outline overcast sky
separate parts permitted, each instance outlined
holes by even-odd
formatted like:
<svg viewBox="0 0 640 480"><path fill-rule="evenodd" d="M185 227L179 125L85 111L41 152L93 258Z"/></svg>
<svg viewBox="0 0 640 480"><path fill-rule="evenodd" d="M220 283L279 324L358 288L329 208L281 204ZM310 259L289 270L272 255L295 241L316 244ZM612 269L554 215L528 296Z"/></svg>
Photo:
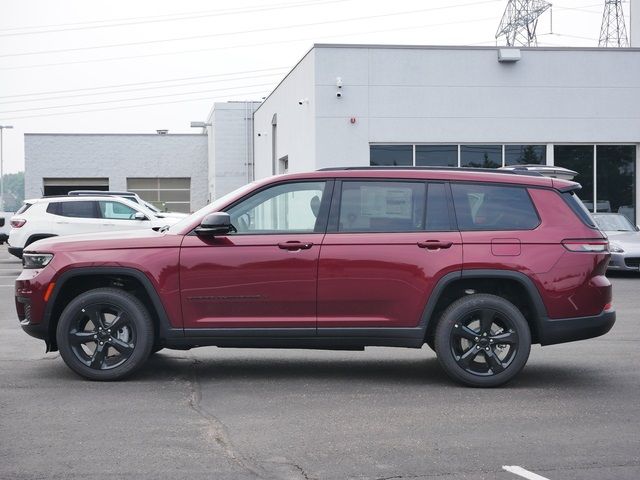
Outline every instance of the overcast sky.
<svg viewBox="0 0 640 480"><path fill-rule="evenodd" d="M205 120L214 101L239 100L259 100L267 94L314 43L366 43L456 45L495 45L494 36L507 0L398 0L390 1L354 0L191 0L185 3L166 0L112 0L105 2L78 0L0 0L0 125L12 124L15 128L4 132L5 173L24 169L23 133L153 133L157 129L168 129L173 133L195 132L188 127L191 120ZM549 11L541 19L538 26L539 46L597 46L604 0L553 0L553 34Z"/></svg>

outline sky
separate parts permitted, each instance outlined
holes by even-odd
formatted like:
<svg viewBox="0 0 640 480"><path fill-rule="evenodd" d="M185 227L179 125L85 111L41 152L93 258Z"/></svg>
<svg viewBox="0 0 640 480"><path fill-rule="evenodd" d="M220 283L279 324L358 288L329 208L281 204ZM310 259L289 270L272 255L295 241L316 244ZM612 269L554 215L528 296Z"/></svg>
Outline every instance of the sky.
<svg viewBox="0 0 640 480"><path fill-rule="evenodd" d="M496 45L495 33L508 0L283 0L192 0L180 2L165 0L111 0L107 2L80 0L0 0L0 125L13 125L14 129L4 131L4 173L24 170L24 133L154 133L158 129L168 129L170 133L199 133L190 127L190 121L205 121L214 102L233 100L259 100L268 94L314 43L360 43L428 45ZM541 17L538 26L538 46L597 46L604 0L554 0L552 10ZM624 6L628 26L628 1Z"/></svg>

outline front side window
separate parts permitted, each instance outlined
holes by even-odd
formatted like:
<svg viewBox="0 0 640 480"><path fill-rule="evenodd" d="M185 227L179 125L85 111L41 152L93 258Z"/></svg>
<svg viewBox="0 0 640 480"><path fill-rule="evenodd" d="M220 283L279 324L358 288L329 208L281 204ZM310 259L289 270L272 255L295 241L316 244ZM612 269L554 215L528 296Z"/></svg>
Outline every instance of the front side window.
<svg viewBox="0 0 640 480"><path fill-rule="evenodd" d="M131 220L135 218L136 210L122 203L115 201L98 201L99 207L102 218L106 219L125 220Z"/></svg>
<svg viewBox="0 0 640 480"><path fill-rule="evenodd" d="M231 222L237 230L237 234L258 234L281 233L309 233L324 231L324 222L319 217L320 208L325 190L326 181L319 182L305 182L284 184L271 187L261 191L228 209L227 213L231 216Z"/></svg>
<svg viewBox="0 0 640 480"><path fill-rule="evenodd" d="M342 183L338 231L343 232L401 232L422 231L425 227L425 206L426 184L421 182L371 181L348 181Z"/></svg>
<svg viewBox="0 0 640 480"><path fill-rule="evenodd" d="M470 184L451 184L459 230L530 230L538 226L540 222L530 197L525 187Z"/></svg>
<svg viewBox="0 0 640 480"><path fill-rule="evenodd" d="M61 216L77 218L100 218L98 211L97 206L95 201L69 201L65 202L51 202L47 207L47 213Z"/></svg>

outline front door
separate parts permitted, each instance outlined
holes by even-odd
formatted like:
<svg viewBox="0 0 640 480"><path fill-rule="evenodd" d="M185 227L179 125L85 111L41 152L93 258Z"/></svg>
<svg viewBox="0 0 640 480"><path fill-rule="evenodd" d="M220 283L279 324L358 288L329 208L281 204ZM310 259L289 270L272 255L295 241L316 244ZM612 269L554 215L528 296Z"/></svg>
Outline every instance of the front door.
<svg viewBox="0 0 640 480"><path fill-rule="evenodd" d="M315 335L316 324L317 274L319 253L325 230L332 183L323 181L305 181L276 184L253 193L226 209L237 232L213 237L192 234L184 237L180 257L180 276L184 328L310 328Z"/></svg>
<svg viewBox="0 0 640 480"><path fill-rule="evenodd" d="M328 232L324 240L319 264L318 297L318 333L323 334L337 328L403 328L418 327L427 301L438 279L450 272L460 270L462 265L462 245L460 233L454 229L446 183L430 183L407 180L355 180L336 183L334 198L340 203L332 205Z"/></svg>

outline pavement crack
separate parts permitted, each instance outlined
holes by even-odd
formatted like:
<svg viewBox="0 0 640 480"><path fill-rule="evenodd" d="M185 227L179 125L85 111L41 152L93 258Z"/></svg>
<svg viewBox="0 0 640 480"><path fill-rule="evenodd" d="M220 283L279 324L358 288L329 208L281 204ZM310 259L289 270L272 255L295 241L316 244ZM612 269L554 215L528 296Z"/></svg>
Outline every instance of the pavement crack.
<svg viewBox="0 0 640 480"><path fill-rule="evenodd" d="M207 434L221 450L224 456L239 466L245 469L260 478L264 478L263 473L257 468L248 462L234 445L224 424L215 416L203 408L201 404L202 396L201 386L197 374L197 367L201 362L195 358L190 367L191 374L188 380L189 390L189 396L188 401L189 407L205 421L207 425Z"/></svg>

